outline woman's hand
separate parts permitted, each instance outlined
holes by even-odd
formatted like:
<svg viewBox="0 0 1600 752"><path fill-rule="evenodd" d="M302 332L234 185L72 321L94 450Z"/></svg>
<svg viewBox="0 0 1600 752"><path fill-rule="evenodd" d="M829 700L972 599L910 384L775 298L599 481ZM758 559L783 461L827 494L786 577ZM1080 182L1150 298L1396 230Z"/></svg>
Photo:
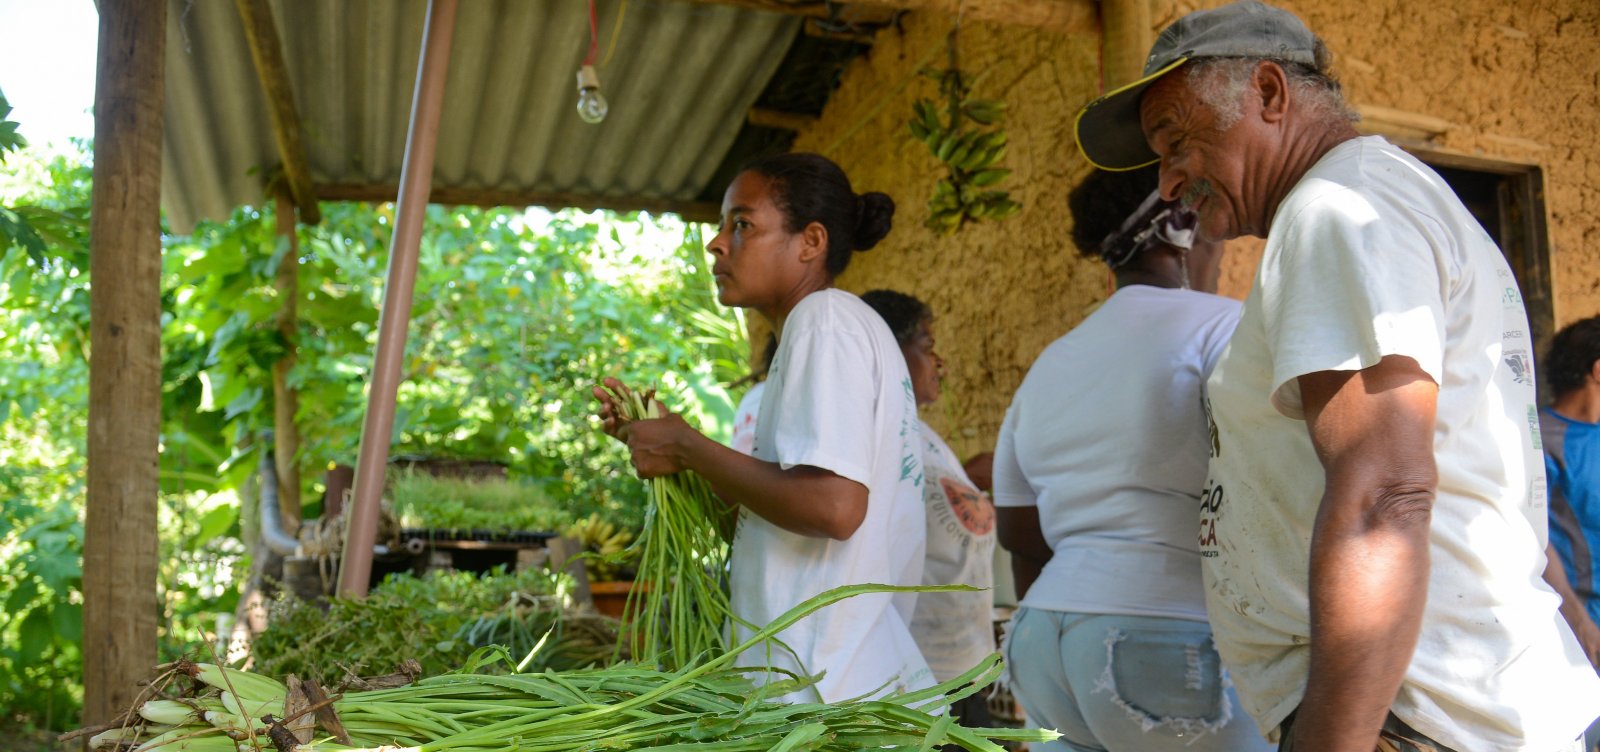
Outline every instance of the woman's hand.
<svg viewBox="0 0 1600 752"><path fill-rule="evenodd" d="M602 422L602 429L606 434L626 443L625 428L631 422L625 416L619 400L631 400L634 392L615 377L605 377L601 386L593 387L592 394L600 404L598 415ZM655 391L652 389L640 395L647 404L654 400Z"/></svg>
<svg viewBox="0 0 1600 752"><path fill-rule="evenodd" d="M679 416L667 411L657 402L657 409L662 417L628 422L621 427L619 437L627 443L631 453L631 458L639 477L647 479L674 474L685 469L684 450L693 437L698 436L698 432Z"/></svg>
<svg viewBox="0 0 1600 752"><path fill-rule="evenodd" d="M615 377L606 377L601 385L593 388L593 395L600 404L599 416L605 433L628 445L637 474L645 479L674 474L687 468L684 458L686 446L700 434L680 417L667 411L662 404L654 399L654 389L636 394ZM634 401L636 397L644 402L649 412L660 417L652 418L630 419L623 403Z"/></svg>
<svg viewBox="0 0 1600 752"><path fill-rule="evenodd" d="M600 404L598 415L602 422L602 429L604 433L620 440L626 441L620 433L626 422L622 417L620 408L613 395L613 391L623 395L629 391L619 380L613 377L605 377L602 382L603 386L596 386L592 388L593 395Z"/></svg>

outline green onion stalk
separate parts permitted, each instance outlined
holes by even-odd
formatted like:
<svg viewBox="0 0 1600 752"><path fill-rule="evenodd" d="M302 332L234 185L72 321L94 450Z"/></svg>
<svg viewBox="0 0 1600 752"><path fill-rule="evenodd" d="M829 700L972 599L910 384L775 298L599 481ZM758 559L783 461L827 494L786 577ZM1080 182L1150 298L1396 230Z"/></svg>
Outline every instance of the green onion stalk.
<svg viewBox="0 0 1600 752"><path fill-rule="evenodd" d="M727 625L733 618L726 573L736 512L718 498L702 475L685 471L646 481L651 497L641 532L632 549L639 555L635 587L630 592L624 610L625 635L631 635L634 657L642 661L652 661L669 671L724 654L728 648ZM653 391L641 392L624 388L612 390L622 421L662 417L662 413Z"/></svg>
<svg viewBox="0 0 1600 752"><path fill-rule="evenodd" d="M408 752L572 752L607 749L665 752L790 752L798 750L838 751L883 748L930 751L946 744L981 752L1001 752L1000 741L1049 741L1059 735L1049 730L965 728L947 713L949 706L992 681L1002 671L998 653L952 680L915 692L832 703L786 704L773 700L811 681L788 677L759 686L732 662L738 653L762 643L816 610L856 594L883 592L948 592L972 589L964 586L905 587L861 585L832 589L790 610L746 641L705 662L673 672L636 664L563 672L484 674L486 666L511 660L502 648L484 648L459 670L396 688L344 693L332 702L348 740L334 740L325 729L302 728L299 738L285 739L284 711L295 712L283 686L269 677L194 663L181 667L208 689L194 696L150 701L135 718L153 719L102 732L89 743L92 748L147 751L192 750L239 752L246 750Z"/></svg>

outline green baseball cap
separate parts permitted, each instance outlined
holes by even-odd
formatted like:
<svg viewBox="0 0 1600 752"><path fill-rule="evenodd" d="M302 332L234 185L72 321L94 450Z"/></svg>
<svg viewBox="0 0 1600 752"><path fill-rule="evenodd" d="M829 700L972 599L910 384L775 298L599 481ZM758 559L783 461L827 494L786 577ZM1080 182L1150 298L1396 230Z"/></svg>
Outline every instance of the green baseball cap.
<svg viewBox="0 0 1600 752"><path fill-rule="evenodd" d="M1191 60L1207 58L1260 58L1315 66L1316 38L1298 17L1287 11L1253 0L1241 0L1218 8L1189 13L1163 30L1151 49L1141 78L1088 103L1078 114L1074 126L1076 141L1089 162L1099 169L1118 171L1135 169L1159 161L1143 135L1140 118L1140 103L1143 92L1153 83Z"/></svg>

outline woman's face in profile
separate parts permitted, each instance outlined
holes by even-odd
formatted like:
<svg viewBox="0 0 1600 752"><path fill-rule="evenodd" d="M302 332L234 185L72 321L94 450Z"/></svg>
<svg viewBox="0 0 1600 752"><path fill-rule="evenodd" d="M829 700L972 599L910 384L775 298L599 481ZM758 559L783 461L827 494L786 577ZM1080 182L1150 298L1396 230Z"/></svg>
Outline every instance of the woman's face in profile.
<svg viewBox="0 0 1600 752"><path fill-rule="evenodd" d="M756 172L743 172L731 183L724 196L719 231L707 246L720 303L729 306L759 308L779 298L787 287L786 280L791 267L799 268L795 241L801 236L788 230L785 216L773 200L770 179Z"/></svg>
<svg viewBox="0 0 1600 752"><path fill-rule="evenodd" d="M938 399L942 382L943 359L935 352L935 340L929 323L925 321L918 325L916 332L912 336L901 348L912 382L914 395L918 406L925 406L932 403Z"/></svg>

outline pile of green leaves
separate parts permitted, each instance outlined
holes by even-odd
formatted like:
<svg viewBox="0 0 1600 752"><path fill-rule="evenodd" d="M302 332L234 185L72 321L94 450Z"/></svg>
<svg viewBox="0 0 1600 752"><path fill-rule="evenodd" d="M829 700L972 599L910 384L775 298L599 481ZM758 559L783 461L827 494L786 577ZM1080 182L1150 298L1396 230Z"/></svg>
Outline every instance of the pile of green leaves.
<svg viewBox="0 0 1600 752"><path fill-rule="evenodd" d="M1003 742L1049 742L1060 735L1047 729L965 728L949 712L950 706L989 685L1001 672L1000 655L992 655L958 677L931 687L869 699L849 699L828 703L785 703L771 698L811 686L811 677L771 677L759 687L753 671L730 667L737 654L765 643L806 615L847 597L871 592L952 591L965 587L906 588L862 584L830 590L794 607L728 653L673 672L632 664L569 672L510 670L512 658L496 647L475 653L456 671L395 688L344 692L331 704L350 740L343 744L307 727L298 750L358 750L376 752L400 749L472 752L519 749L552 752L583 752L600 749L681 750L850 752L865 749L932 750L948 744L972 752L1003 752ZM130 726L102 731L90 745L143 742L141 749L201 749L235 752L254 746L250 740L233 741L228 733L270 735L288 748L292 730L277 722L301 695L265 676L208 665L181 662L167 667L151 686L188 685L188 696L148 701L129 714Z"/></svg>
<svg viewBox="0 0 1600 752"><path fill-rule="evenodd" d="M617 640L616 622L590 614L578 614L564 608L565 575L530 569L510 573L500 570L479 576L469 572L435 571L421 577L391 576L362 599L331 598L324 602L310 602L287 595L272 605L269 628L252 643L255 671L271 676L294 675L337 683L345 674L368 675L387 673L407 659L417 660L425 675L437 675L463 664L476 648L498 644L519 658L527 655L542 638L546 640L527 670L568 670L611 661Z"/></svg>
<svg viewBox="0 0 1600 752"><path fill-rule="evenodd" d="M405 470L390 481L386 496L403 528L423 528L435 530L485 531L496 532L529 531L556 532L564 529L574 522L572 514L547 492L547 484L523 481L440 477Z"/></svg>

